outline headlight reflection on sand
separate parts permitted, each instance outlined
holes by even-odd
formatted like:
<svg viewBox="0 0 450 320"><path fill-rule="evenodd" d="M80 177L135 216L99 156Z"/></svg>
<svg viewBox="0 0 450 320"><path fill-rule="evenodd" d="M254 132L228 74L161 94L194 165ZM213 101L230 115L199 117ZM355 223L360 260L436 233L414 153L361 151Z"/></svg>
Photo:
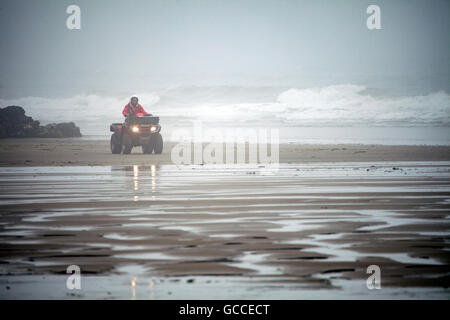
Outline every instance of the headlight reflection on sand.
<svg viewBox="0 0 450 320"><path fill-rule="evenodd" d="M132 294L131 297L132 300L136 300L137 298L136 288L137 284L138 278L139 277L135 276L130 280ZM151 277L151 278L149 281L149 299L154 301L155 297L154 287L156 283L155 281L155 277Z"/></svg>
<svg viewBox="0 0 450 320"><path fill-rule="evenodd" d="M139 191L139 167L136 165L134 165L133 168L133 176L134 190L135 192ZM134 201L138 201L139 198L138 195L135 195L134 197Z"/></svg>
<svg viewBox="0 0 450 320"><path fill-rule="evenodd" d="M156 167L155 165L151 165L151 169L152 185L152 200L155 200L156 184Z"/></svg>
<svg viewBox="0 0 450 320"><path fill-rule="evenodd" d="M154 279L154 278L153 276L149 282L150 292L149 300L154 300L155 298L154 292L153 288L155 284Z"/></svg>
<svg viewBox="0 0 450 320"><path fill-rule="evenodd" d="M150 169L151 185L151 196L152 200L156 200L156 173L157 169L156 165L151 165L148 167L141 167L138 165L132 165L133 177L133 189L134 193L133 197L133 201L140 201L140 194L144 192L145 194L149 194L150 190L149 189L149 180L146 175L147 175L147 170ZM144 174L144 176L140 177L141 174Z"/></svg>
<svg viewBox="0 0 450 320"><path fill-rule="evenodd" d="M137 277L133 277L132 281L131 279L132 295L132 299L135 300L136 298L136 283L138 278Z"/></svg>

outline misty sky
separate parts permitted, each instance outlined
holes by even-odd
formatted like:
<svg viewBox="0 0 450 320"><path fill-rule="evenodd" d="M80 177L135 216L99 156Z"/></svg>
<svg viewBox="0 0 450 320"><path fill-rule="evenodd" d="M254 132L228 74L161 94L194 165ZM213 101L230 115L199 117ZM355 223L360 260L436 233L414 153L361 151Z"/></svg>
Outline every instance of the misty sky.
<svg viewBox="0 0 450 320"><path fill-rule="evenodd" d="M33 88L40 87L40 95L64 88L82 92L91 89L123 86L123 90L132 90L133 86L141 86L144 78L147 86L174 85L180 82L205 85L240 84L276 85L288 78L291 85L313 76L350 81L356 76L402 76L437 79L437 89L449 91L450 47L450 1L439 0L425 1L340 0L310 1L225 0L221 1L192 0L164 1L124 1L2 0L0 4L1 71L0 96L34 94ZM382 30L369 31L366 27L366 7L374 3L381 7ZM68 16L65 11L69 4L78 4L81 8L82 30L67 30L65 23Z"/></svg>

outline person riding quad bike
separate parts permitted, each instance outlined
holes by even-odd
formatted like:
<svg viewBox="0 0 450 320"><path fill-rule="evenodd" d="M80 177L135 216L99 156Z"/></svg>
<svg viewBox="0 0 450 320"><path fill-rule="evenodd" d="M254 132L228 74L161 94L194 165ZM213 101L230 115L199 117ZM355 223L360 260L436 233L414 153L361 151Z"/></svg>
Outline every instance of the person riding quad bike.
<svg viewBox="0 0 450 320"><path fill-rule="evenodd" d="M134 96L135 97L131 97L130 101L124 108L122 112L125 118L126 117L131 114L137 115L139 114L143 115L148 114L144 109L138 102L138 98Z"/></svg>
<svg viewBox="0 0 450 320"><path fill-rule="evenodd" d="M160 133L161 127L159 124L159 117L155 117L145 111L143 107L138 102L138 98L133 96L129 102L124 108L122 113L126 118L124 123L112 123L109 130L113 133L111 137L111 152L114 154L119 154L123 151L123 154L130 154L133 147L138 146L142 146L143 153L148 154L154 153L158 154L162 153L163 145L163 140Z"/></svg>

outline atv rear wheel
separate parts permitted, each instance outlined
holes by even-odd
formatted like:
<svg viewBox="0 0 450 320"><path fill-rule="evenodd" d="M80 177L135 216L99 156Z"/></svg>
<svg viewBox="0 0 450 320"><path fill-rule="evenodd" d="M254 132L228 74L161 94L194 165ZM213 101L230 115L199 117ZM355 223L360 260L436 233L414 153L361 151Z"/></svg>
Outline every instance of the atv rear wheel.
<svg viewBox="0 0 450 320"><path fill-rule="evenodd" d="M153 136L151 144L152 142L153 146L153 150L155 154L161 154L163 149L163 141L162 137L160 133L158 133Z"/></svg>

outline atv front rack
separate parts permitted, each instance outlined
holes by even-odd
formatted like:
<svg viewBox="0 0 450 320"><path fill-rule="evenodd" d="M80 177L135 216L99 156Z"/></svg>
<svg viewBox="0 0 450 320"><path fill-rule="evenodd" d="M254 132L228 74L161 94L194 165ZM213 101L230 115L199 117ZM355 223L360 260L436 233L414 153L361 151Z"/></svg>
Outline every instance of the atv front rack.
<svg viewBox="0 0 450 320"><path fill-rule="evenodd" d="M159 124L159 117L151 116L142 116L138 117L132 116L128 116L126 121L127 121L128 124L134 124L138 125L143 124Z"/></svg>

